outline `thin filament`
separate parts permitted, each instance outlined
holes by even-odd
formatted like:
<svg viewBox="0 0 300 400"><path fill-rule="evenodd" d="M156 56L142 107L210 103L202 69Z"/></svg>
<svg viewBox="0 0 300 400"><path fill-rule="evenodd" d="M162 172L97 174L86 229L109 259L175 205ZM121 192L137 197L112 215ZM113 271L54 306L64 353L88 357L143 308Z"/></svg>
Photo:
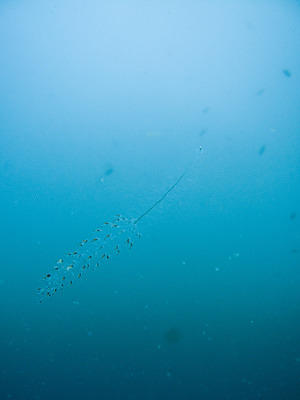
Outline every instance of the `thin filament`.
<svg viewBox="0 0 300 400"><path fill-rule="evenodd" d="M153 209L161 202L162 202L167 195L173 190L182 179L185 175L187 171L185 171L185 172L181 174L175 183L166 191L162 197L158 200L147 210L133 222L136 224Z"/></svg>

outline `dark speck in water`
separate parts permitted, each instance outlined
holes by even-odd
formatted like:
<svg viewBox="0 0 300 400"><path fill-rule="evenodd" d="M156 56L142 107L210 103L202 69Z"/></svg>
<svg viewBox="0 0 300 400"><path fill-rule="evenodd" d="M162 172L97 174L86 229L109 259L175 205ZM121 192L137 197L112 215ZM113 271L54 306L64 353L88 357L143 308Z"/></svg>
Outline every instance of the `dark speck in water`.
<svg viewBox="0 0 300 400"><path fill-rule="evenodd" d="M266 146L264 145L260 147L262 148L259 149L259 155L263 155L266 149Z"/></svg>
<svg viewBox="0 0 300 400"><path fill-rule="evenodd" d="M106 169L104 174L106 175L104 176L108 176L111 175L114 171L114 169L112 168L108 168Z"/></svg>
<svg viewBox="0 0 300 400"><path fill-rule="evenodd" d="M105 178L113 174L114 172L114 168L111 166L107 166L104 170L103 174L100 178L100 182L104 183Z"/></svg>
<svg viewBox="0 0 300 400"><path fill-rule="evenodd" d="M255 93L257 94L255 95L260 96L265 92L265 89L263 88L259 90Z"/></svg>
<svg viewBox="0 0 300 400"><path fill-rule="evenodd" d="M293 220L295 220L297 215L296 212L292 212L290 215L290 219Z"/></svg>
<svg viewBox="0 0 300 400"><path fill-rule="evenodd" d="M173 344L177 343L182 339L182 335L180 331L176 328L171 328L165 332L164 337L164 338L168 343Z"/></svg>
<svg viewBox="0 0 300 400"><path fill-rule="evenodd" d="M285 69L282 70L282 71L285 76L287 77L291 77L291 72L289 70Z"/></svg>

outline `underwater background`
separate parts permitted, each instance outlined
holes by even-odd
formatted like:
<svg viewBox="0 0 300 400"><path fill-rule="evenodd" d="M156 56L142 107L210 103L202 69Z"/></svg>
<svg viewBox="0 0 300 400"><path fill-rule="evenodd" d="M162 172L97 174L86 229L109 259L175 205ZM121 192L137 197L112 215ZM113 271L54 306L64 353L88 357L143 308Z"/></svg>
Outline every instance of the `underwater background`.
<svg viewBox="0 0 300 400"><path fill-rule="evenodd" d="M226 1L210 0L188 1L0 0L0 182L1 242L0 309L0 399L32 400L65 399L137 400L172 399L300 400L300 3L295 0ZM90 270L79 280L80 255L73 283L40 301L40 291L47 293L47 274L51 271L60 283L65 274L52 268L69 251L81 252L80 241L93 239L100 224L114 221L116 213L130 219L122 232L127 237L134 225L142 236L94 271ZM156 207L137 223L133 222L162 197L185 171L185 176ZM108 256L119 243L118 238L113 240Z"/></svg>

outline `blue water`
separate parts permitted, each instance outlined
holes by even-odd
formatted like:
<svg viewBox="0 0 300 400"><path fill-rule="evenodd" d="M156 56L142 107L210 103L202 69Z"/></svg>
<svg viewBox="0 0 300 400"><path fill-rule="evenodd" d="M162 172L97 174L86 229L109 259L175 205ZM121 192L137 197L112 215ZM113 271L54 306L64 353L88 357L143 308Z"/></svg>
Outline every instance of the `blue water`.
<svg viewBox="0 0 300 400"><path fill-rule="evenodd" d="M0 399L33 400L63 399L140 400L228 400L295 400L300 398L300 87L300 4L296 0L226 1L186 1L0 0L0 160L1 260L0 291ZM57 261L80 247L81 240L92 240L100 224L113 221L116 214L124 215L130 221L107 249L110 257L118 243L123 249L94 271L90 267L79 280L80 260L72 282L41 303L36 289L48 288L47 273L56 273L57 282L63 282L64 273L53 268ZM136 219L161 198L185 170L186 175L161 203L135 225L141 236L130 246L124 245ZM100 256L92 246L87 248L96 261Z"/></svg>

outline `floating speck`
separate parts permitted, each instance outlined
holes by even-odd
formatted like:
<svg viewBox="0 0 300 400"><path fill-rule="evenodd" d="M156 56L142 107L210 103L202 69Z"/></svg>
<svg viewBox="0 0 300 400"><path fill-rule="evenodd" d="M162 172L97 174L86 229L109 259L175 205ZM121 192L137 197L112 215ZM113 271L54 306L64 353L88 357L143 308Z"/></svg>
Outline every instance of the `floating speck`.
<svg viewBox="0 0 300 400"><path fill-rule="evenodd" d="M295 220L297 215L296 212L292 212L290 215L290 219L293 220Z"/></svg>
<svg viewBox="0 0 300 400"><path fill-rule="evenodd" d="M265 89L261 88L263 89L258 90L256 93L257 96L261 96L265 91Z"/></svg>
<svg viewBox="0 0 300 400"><path fill-rule="evenodd" d="M182 335L180 331L176 328L172 328L168 330L164 333L164 338L168 343L173 344L177 343L182 339Z"/></svg>
<svg viewBox="0 0 300 400"><path fill-rule="evenodd" d="M285 76L289 78L290 76L291 78L291 72L287 69L283 69L282 71Z"/></svg>
<svg viewBox="0 0 300 400"><path fill-rule="evenodd" d="M114 171L115 170L111 167L109 168L107 168L104 173L106 175L104 176L108 176L111 175Z"/></svg>
<svg viewBox="0 0 300 400"><path fill-rule="evenodd" d="M266 146L264 145L262 146L261 146L258 153L259 155L263 155L266 149Z"/></svg>

